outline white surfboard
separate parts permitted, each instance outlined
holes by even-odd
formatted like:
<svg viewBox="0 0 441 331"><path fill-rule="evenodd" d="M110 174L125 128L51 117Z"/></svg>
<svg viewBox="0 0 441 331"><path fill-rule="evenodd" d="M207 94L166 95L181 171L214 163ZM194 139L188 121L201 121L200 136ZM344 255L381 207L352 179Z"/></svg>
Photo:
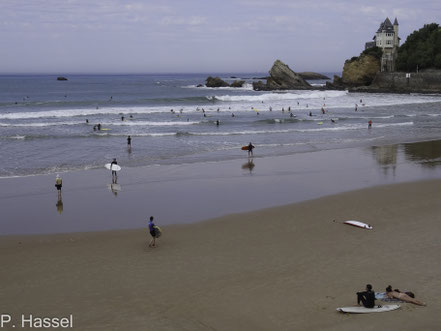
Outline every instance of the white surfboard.
<svg viewBox="0 0 441 331"><path fill-rule="evenodd" d="M370 225L359 221L353 220L348 220L343 222L345 224L346 224L370 230L374 228Z"/></svg>
<svg viewBox="0 0 441 331"><path fill-rule="evenodd" d="M109 164L105 164L105 168L107 168L109 170L116 171L120 171L121 169L121 167L119 165L115 164L107 163Z"/></svg>
<svg viewBox="0 0 441 331"><path fill-rule="evenodd" d="M367 308L360 306L349 307L345 307L337 308L336 310L340 312L347 313L359 314L383 312L392 311L400 308L400 305L399 305L393 304L395 305L388 305L376 306L373 308Z"/></svg>

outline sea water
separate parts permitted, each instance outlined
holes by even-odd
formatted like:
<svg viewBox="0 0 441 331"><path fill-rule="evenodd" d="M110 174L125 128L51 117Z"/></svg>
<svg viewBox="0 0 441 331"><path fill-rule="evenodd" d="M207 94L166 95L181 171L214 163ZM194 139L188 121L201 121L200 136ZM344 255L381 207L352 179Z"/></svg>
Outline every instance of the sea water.
<svg viewBox="0 0 441 331"><path fill-rule="evenodd" d="M0 76L0 177L24 176L103 167L115 157L122 167L161 164L178 164L243 158L247 154L239 148L251 142L255 147L255 157L286 155L302 152L351 147L378 146L396 143L439 139L441 135L441 95L415 94L375 94L325 90L252 91L252 82L267 74L261 73L236 74L217 74L228 82L243 78L246 82L243 88L206 88L203 84L208 74L121 75L67 75L68 81L58 81L54 75L16 76ZM131 135L132 147L128 148L126 138ZM325 81L310 81L315 85L322 85ZM93 130L98 123L103 130ZM368 128L368 121L372 121L372 127Z"/></svg>

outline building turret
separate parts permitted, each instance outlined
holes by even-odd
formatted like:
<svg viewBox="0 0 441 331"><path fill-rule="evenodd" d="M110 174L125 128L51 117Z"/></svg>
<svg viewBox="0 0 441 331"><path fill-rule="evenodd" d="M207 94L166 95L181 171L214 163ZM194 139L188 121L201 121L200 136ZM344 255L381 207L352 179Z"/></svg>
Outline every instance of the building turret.
<svg viewBox="0 0 441 331"><path fill-rule="evenodd" d="M391 72L395 71L395 63L397 56L397 52L399 45L400 39L398 36L398 28L399 26L397 18L395 18L393 26L389 18L386 18L384 22L381 23L379 28L373 38L374 42L370 42L366 43L365 48L376 46L382 49L383 53L381 60L381 71L386 71Z"/></svg>

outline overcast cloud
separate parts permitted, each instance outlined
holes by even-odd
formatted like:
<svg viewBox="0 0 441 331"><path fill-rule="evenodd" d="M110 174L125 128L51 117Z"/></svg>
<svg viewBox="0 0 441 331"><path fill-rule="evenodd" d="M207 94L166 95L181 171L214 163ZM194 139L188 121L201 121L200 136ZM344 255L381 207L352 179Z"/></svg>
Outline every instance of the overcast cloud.
<svg viewBox="0 0 441 331"><path fill-rule="evenodd" d="M131 0L0 0L0 73L120 73L197 72L201 73L220 72L267 72L276 58L280 59L296 71L311 71L326 72L341 71L345 60L357 55L363 50L365 42L371 40L382 21L388 16L392 21L397 17L399 24L399 34L403 43L409 34L429 23L441 23L441 0L422 0L418 1L398 0L383 1L339 0L286 0L224 0L220 1L200 0L157 0L153 1Z"/></svg>

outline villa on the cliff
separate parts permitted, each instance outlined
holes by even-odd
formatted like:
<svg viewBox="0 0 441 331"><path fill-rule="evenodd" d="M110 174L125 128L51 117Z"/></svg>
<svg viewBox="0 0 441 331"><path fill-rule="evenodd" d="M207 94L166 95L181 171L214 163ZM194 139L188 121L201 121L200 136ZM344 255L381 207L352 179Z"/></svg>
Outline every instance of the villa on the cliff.
<svg viewBox="0 0 441 331"><path fill-rule="evenodd" d="M400 39L398 36L398 29L399 25L396 17L393 26L389 18L386 18L384 22L380 24L380 26L373 38L374 42L367 42L365 45L365 49L377 46L377 47L382 48L383 54L381 60L381 72L395 72L395 62L397 57L397 53L400 41Z"/></svg>

